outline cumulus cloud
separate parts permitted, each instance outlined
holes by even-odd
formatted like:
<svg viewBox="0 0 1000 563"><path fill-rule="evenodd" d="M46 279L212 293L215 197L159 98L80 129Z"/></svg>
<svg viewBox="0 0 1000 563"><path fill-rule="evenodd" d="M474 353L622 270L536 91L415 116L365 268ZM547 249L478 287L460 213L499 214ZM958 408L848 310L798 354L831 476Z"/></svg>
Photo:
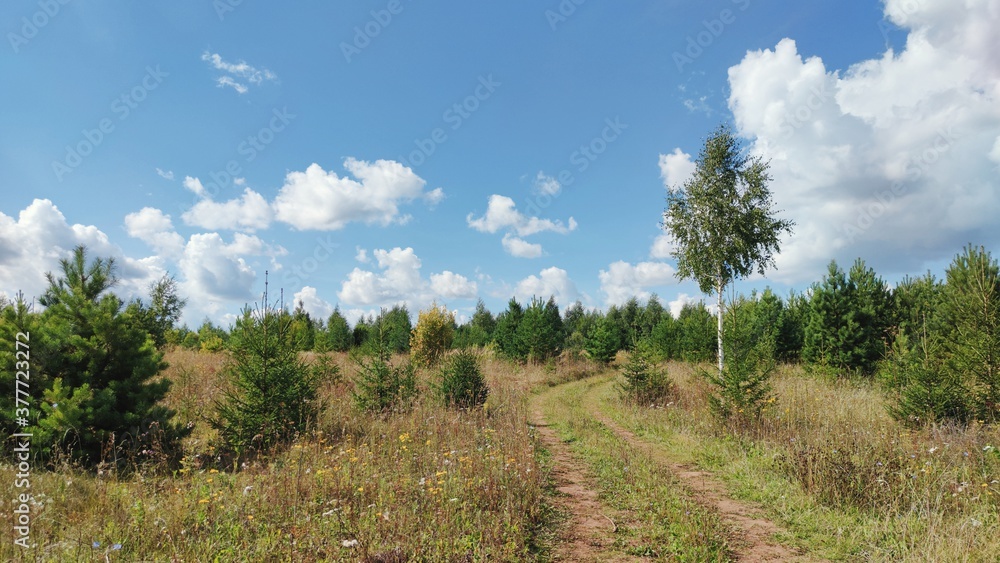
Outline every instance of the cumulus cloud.
<svg viewBox="0 0 1000 563"><path fill-rule="evenodd" d="M236 63L227 62L218 53L208 53L207 51L202 54L201 59L206 62L213 68L224 73L218 77L216 82L218 87L231 87L240 94L246 93L249 89L246 83L258 85L265 81L273 81L278 78L274 73L264 67L259 69L241 60Z"/></svg>
<svg viewBox="0 0 1000 563"><path fill-rule="evenodd" d="M158 175L163 178L169 180L174 180L174 173L171 171L165 171L156 166L155 170Z"/></svg>
<svg viewBox="0 0 1000 563"><path fill-rule="evenodd" d="M474 213L468 214L466 220L470 228L487 233L505 232L502 242L504 249L510 254L517 257L534 258L542 255L542 245L526 242L522 237L548 231L562 234L566 234L576 229L577 223L571 216L565 225L560 221L525 215L516 209L516 204L510 197L494 194L489 197L486 213L482 217L474 218ZM539 190L555 190L558 194L558 181L554 186L543 179Z"/></svg>
<svg viewBox="0 0 1000 563"><path fill-rule="evenodd" d="M69 224L61 211L48 199L35 199L16 218L0 213L0 279L5 284L0 289L0 293L12 298L17 291L23 291L29 301L43 293L47 286L45 274L51 272L57 275L61 272L59 260L68 257L76 246L85 245L91 258L113 258L117 262L120 281L114 292L124 299L145 295L149 284L165 274L161 258L134 259L125 255L119 246L112 244L106 234L93 225ZM151 219L150 228L155 227L156 220Z"/></svg>
<svg viewBox="0 0 1000 563"><path fill-rule="evenodd" d="M181 184L190 191L200 197L207 197L207 192L200 180L190 176L186 176Z"/></svg>
<svg viewBox="0 0 1000 563"><path fill-rule="evenodd" d="M128 214L125 218L125 227L129 236L141 240L165 257L176 258L181 255L185 242L182 236L175 232L170 216L164 214L160 209L145 207L139 211Z"/></svg>
<svg viewBox="0 0 1000 563"><path fill-rule="evenodd" d="M575 284L570 278L566 270L554 266L541 271L538 276L531 275L517 283L514 293L523 302L535 297L546 299L553 296L558 304L564 307L580 299L581 295Z"/></svg>
<svg viewBox="0 0 1000 563"><path fill-rule="evenodd" d="M429 280L422 277L421 272L422 262L411 247L404 249L397 247L390 250L375 249L373 253L379 272L356 268L349 273L338 294L338 299L343 303L359 306L382 306L405 302L411 311L418 310L435 299L474 298L477 292L477 284L458 274L448 271L431 275Z"/></svg>
<svg viewBox="0 0 1000 563"><path fill-rule="evenodd" d="M360 247L356 247L356 251L355 260L361 263L367 263L371 260L368 255L367 249L362 248Z"/></svg>
<svg viewBox="0 0 1000 563"><path fill-rule="evenodd" d="M664 233L656 237L650 249L650 257L654 259L667 259L672 258L672 254L676 248L676 243L672 235L668 233Z"/></svg>
<svg viewBox="0 0 1000 563"><path fill-rule="evenodd" d="M543 250L541 244L530 243L516 236L507 233L502 240L503 248L512 256L524 258L537 258L542 256Z"/></svg>
<svg viewBox="0 0 1000 563"><path fill-rule="evenodd" d="M577 226L576 221L571 217L566 225L559 221L527 216L517 210L515 202L510 197L494 194L489 197L487 212L481 217L473 220L474 214L470 213L467 217L467 222L470 227L481 232L495 233L501 230L508 230L522 237L546 231L550 231L563 234L573 231Z"/></svg>
<svg viewBox="0 0 1000 563"><path fill-rule="evenodd" d="M477 294L477 284L458 274L448 271L443 271L441 274L430 274L430 287L433 293L437 296L448 299L462 298L467 299L475 298Z"/></svg>
<svg viewBox="0 0 1000 563"><path fill-rule="evenodd" d="M301 303L305 311L309 313L314 320L319 319L325 322L333 312L334 306L318 296L317 288L310 286L304 286L301 290L295 293L293 297L294 303L296 307Z"/></svg>
<svg viewBox="0 0 1000 563"><path fill-rule="evenodd" d="M771 162L772 188L778 207L798 223L793 237L783 243L774 277L790 283L818 279L830 258L847 263L860 256L881 272L918 272L932 262L949 258L968 242L995 244L1000 233L995 217L1000 210L1000 180L993 155L1000 123L1000 65L994 54L1000 51L1000 35L993 32L1000 24L1000 8L986 0L968 2L887 0L884 13L889 20L908 31L905 47L899 52L889 49L879 58L859 62L843 72L828 70L819 57L802 58L793 40L784 39L772 49L749 52L739 64L729 69L730 105L740 134L752 140L751 151Z"/></svg>
<svg viewBox="0 0 1000 563"><path fill-rule="evenodd" d="M600 270L599 279L608 305L620 305L632 297L639 299L648 299L651 294L647 289L677 284L674 267L662 262L642 262L634 265L623 261L619 261L609 265L608 270Z"/></svg>
<svg viewBox="0 0 1000 563"><path fill-rule="evenodd" d="M355 178L339 177L335 172L327 172L319 164L312 164L303 172L290 172L272 205L276 218L300 230L338 230L353 222L386 225L407 221L409 216L401 215L399 205L423 197L433 203L444 197L440 188L428 193L423 191L426 182L410 169L395 161L379 160L374 163L347 158L343 167Z"/></svg>
<svg viewBox="0 0 1000 563"><path fill-rule="evenodd" d="M696 169L696 165L690 154L684 153L680 148L676 148L671 154L661 154L659 157L659 166L664 184L668 189L680 188L694 173Z"/></svg>
<svg viewBox="0 0 1000 563"><path fill-rule="evenodd" d="M242 197L224 202L216 202L208 198L202 199L181 216L186 224L208 229L242 230L249 231L267 229L272 220L273 213L269 204L260 194L246 187Z"/></svg>

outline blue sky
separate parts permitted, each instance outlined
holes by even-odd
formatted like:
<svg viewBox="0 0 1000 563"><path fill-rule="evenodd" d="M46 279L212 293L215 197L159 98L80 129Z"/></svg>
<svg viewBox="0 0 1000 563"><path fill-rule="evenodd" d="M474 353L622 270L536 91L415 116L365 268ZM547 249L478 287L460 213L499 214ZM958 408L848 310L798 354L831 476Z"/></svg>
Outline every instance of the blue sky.
<svg viewBox="0 0 1000 563"><path fill-rule="evenodd" d="M700 297L694 284L675 279L669 238L658 227L667 187L683 182L705 136L721 123L732 124L753 152L771 161L776 205L797 224L768 276L739 282L741 292L769 285L783 293L819 280L831 258L846 264L861 256L889 280L942 268L968 242L995 247L1000 158L999 6L986 0L899 0L850 2L766 3L752 0L599 2L595 0L509 1L474 5L399 1L263 3L233 0L129 3L17 0L0 15L0 69L7 85L0 92L0 292L38 294L59 258L78 243L121 263L122 293L135 294L166 271L176 276L189 303L183 320L194 326L207 316L221 323L262 292L265 269L287 297L324 316L337 304L352 317L403 301L414 311L436 300L466 316L480 297L497 313L510 296L555 295L562 305L579 299L593 308L655 293L676 305Z"/></svg>

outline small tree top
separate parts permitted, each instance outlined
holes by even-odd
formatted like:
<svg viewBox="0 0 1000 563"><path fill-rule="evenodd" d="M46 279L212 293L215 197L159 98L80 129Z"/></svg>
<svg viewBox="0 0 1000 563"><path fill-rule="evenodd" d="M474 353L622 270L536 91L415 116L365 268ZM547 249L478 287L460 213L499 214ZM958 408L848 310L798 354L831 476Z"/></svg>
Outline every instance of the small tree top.
<svg viewBox="0 0 1000 563"><path fill-rule="evenodd" d="M698 157L695 174L680 187L670 186L663 225L675 239L676 247L672 254L677 261L678 277L695 279L704 293L710 293L738 278L744 277L755 271L762 274L773 265L773 254L779 251L779 236L792 230L793 222L775 218L772 197L767 185L771 178L768 173L768 164L759 157L749 156L729 126L720 126L707 140Z"/></svg>

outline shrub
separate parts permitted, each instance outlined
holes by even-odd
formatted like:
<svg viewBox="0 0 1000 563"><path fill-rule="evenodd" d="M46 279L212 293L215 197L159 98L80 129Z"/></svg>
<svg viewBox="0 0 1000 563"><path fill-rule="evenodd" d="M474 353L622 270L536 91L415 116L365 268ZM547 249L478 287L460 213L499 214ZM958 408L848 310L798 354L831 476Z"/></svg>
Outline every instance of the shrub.
<svg viewBox="0 0 1000 563"><path fill-rule="evenodd" d="M411 344L411 352L414 362L424 366L435 366L451 345L454 337L454 315L443 307L439 307L435 302L429 309L420 312L417 325L412 331Z"/></svg>
<svg viewBox="0 0 1000 563"><path fill-rule="evenodd" d="M644 405L654 404L673 396L675 387L665 370L657 368L652 361L652 350L646 342L642 341L628 355L628 359L620 370L622 377L619 387L619 392L623 399L631 401Z"/></svg>
<svg viewBox="0 0 1000 563"><path fill-rule="evenodd" d="M306 429L315 419L317 413L316 398L318 383L316 372L299 359L294 347L290 316L266 304L266 294L264 308L246 308L234 328L230 343L231 355L223 371L230 385L216 405L216 417L209 422L218 430L222 449L239 457L264 452L289 442Z"/></svg>
<svg viewBox="0 0 1000 563"><path fill-rule="evenodd" d="M456 353L447 359L439 375L440 380L436 388L441 399L450 407L468 409L480 406L485 403L489 390L479 366L477 356L472 352L465 349Z"/></svg>

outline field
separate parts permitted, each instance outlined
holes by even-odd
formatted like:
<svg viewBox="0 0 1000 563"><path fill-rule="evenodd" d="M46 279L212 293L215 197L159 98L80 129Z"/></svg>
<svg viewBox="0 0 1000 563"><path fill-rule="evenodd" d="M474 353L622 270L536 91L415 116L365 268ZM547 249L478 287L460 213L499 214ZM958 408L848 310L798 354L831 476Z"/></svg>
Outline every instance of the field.
<svg viewBox="0 0 1000 563"><path fill-rule="evenodd" d="M446 410L427 391L433 374L421 373L422 396L410 411L386 416L361 414L352 407L350 391L354 368L345 355L332 356L339 369L322 382L320 422L289 449L274 452L269 460L231 468L218 463L211 448L212 430L205 421L222 389L223 355L173 350L165 375L175 381L167 401L183 421L194 424L180 469L166 473L138 460L130 473L86 472L70 466L32 474L31 549L13 546L12 508L4 511L5 529L0 560L51 561L381 561L668 560L995 561L1000 547L1000 431L990 426L905 428L885 413L883 392L869 384L786 368L774 379L774 394L761 421L720 426L708 412L706 385L692 366L675 362L666 366L678 390L664 405L635 406L618 399L615 370L579 361L523 366L488 357L481 358L492 392L483 410ZM0 468L4 498L16 499L13 465Z"/></svg>

